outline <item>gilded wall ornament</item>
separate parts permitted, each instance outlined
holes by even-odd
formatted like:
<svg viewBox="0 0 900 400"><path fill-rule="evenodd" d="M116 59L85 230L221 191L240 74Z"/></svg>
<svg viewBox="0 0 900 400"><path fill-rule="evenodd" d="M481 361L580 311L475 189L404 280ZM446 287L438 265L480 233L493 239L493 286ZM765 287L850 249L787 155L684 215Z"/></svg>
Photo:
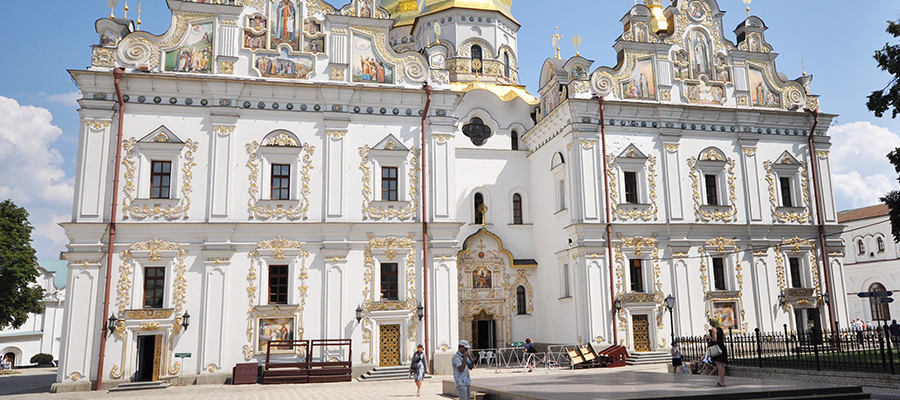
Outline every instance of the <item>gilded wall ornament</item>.
<svg viewBox="0 0 900 400"><path fill-rule="evenodd" d="M99 47L94 47L92 50L92 61L91 65L94 67L109 68L115 68L115 52L113 48Z"/></svg>
<svg viewBox="0 0 900 400"><path fill-rule="evenodd" d="M219 71L220 73L229 75L233 74L234 68L234 61L222 60L219 63Z"/></svg>
<svg viewBox="0 0 900 400"><path fill-rule="evenodd" d="M798 237L783 239L782 243L775 247L776 253L776 268L779 286L783 294L790 290L786 285L786 278L787 272L785 268L787 261L789 252L795 255L802 255L805 253L808 258L808 264L809 268L812 273L812 280L814 289L812 296L818 297L821 296L821 291L819 275L819 267L816 255L816 245L813 240L805 239ZM782 307L785 312L789 312L791 306L790 301L786 301Z"/></svg>
<svg viewBox="0 0 900 400"><path fill-rule="evenodd" d="M807 171L806 163L801 162L797 173L800 182L804 205L801 211L785 210L779 207L778 200L776 193L776 178L773 169L773 161L767 161L763 164L766 171L766 180L768 184L769 197L773 219L778 222L784 223L788 222L805 223L812 221L809 191L809 181ZM786 156L783 160L789 162L790 158Z"/></svg>
<svg viewBox="0 0 900 400"><path fill-rule="evenodd" d="M171 50L181 42L187 32L189 25L196 21L216 18L216 14L181 11L175 10L173 14L174 21L169 31L162 36L156 36L144 31L137 31L125 37L120 43L117 50L118 57L126 64L134 66L146 66L152 70L159 70L161 57L165 50Z"/></svg>
<svg viewBox="0 0 900 400"><path fill-rule="evenodd" d="M651 237L636 236L630 237L624 237L618 234L615 251L616 285L617 289L616 298L626 303L624 308L628 308L627 302L648 303L654 303L656 307L656 318L658 347L664 347L666 342L663 320L664 296L661 275L659 245L657 234L653 233ZM625 251L630 250L634 257L641 258L646 248L651 252L649 259L652 266L652 288L644 292L627 292L625 284ZM626 312L619 312L618 316L619 320L619 330L625 332L626 347L632 347L630 337L627 333L631 326L627 323Z"/></svg>
<svg viewBox="0 0 900 400"><path fill-rule="evenodd" d="M609 179L610 201L614 217L621 220L626 221L630 219L648 221L652 219L656 220L658 216L656 185L657 172L656 171L656 157L651 155L647 157L647 178L649 194L649 205L646 209L630 208L619 203L619 196L617 186L617 173L618 169L615 165L616 157L611 154L606 157L608 166L607 172ZM632 150L627 157L634 158L638 155Z"/></svg>
<svg viewBox="0 0 900 400"><path fill-rule="evenodd" d="M700 187L700 172L697 164L697 160L694 156L687 160L690 170L689 175L692 181L693 197L694 203L695 217L697 221L709 222L713 221L730 222L736 221L737 209L736 192L734 168L736 163L734 159L726 158L715 152L711 154L709 151L704 153L704 157L708 157L710 162L718 159L725 158L725 165L724 169L727 180L727 184L730 202L728 206L720 206L728 210L712 209L707 207L716 207L703 205L701 199L702 197Z"/></svg>
<svg viewBox="0 0 900 400"><path fill-rule="evenodd" d="M400 209L396 209L392 207L376 206L372 204L374 201L372 184L374 163L370 158L369 154L372 149L367 145L359 148L359 154L361 158L361 163L359 169L363 172L362 183L363 181L362 195L363 199L362 206L363 219L395 219L404 220L416 218L418 210L418 175L420 167L418 159L420 153L415 146L411 147L407 159L408 183L408 199L407 206ZM388 142L389 145L394 142Z"/></svg>
<svg viewBox="0 0 900 400"><path fill-rule="evenodd" d="M244 146L249 157L246 166L250 169L248 195L248 212L251 218L266 220L273 218L286 218L290 220L306 219L309 207L310 183L310 172L313 168L312 163L312 156L315 151L315 147L308 143L301 146L302 158L302 164L300 168L300 187L298 191L300 195L299 205L286 207L266 205L266 206L259 205L260 200L260 157L258 153L260 146L258 142L254 141ZM291 147L297 146L296 140L285 134L285 140L279 139L280 135L271 140L288 145L294 143Z"/></svg>
<svg viewBox="0 0 900 400"><path fill-rule="evenodd" d="M123 205L123 219L144 219L150 217L158 218L163 217L170 220L180 218L187 219L191 204L193 168L197 165L194 158L199 145L195 140L189 138L183 145L181 159L181 170L182 184L181 191L182 197L176 206L169 205L163 208L158 204L151 208L147 204L141 205L136 204L136 180L137 160L139 151L136 147L138 140L133 137L123 143L124 156L121 162L125 168L123 192L124 196ZM160 141L161 136L157 135L156 140ZM165 135L161 131L159 135ZM169 140L167 135L165 141Z"/></svg>
<svg viewBox="0 0 900 400"><path fill-rule="evenodd" d="M218 135L225 136L229 135L234 132L235 128L235 126L222 125L215 125L214 127L213 125L214 132L218 134Z"/></svg>

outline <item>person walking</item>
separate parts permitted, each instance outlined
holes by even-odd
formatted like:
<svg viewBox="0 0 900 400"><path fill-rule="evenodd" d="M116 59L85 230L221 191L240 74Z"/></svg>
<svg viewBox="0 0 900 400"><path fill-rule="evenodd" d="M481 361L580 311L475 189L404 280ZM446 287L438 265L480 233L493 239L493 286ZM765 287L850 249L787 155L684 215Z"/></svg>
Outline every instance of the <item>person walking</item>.
<svg viewBox="0 0 900 400"><path fill-rule="evenodd" d="M0 375L6 374L5 373L5 371L10 368L9 361L8 357L5 354L0 361Z"/></svg>
<svg viewBox="0 0 900 400"><path fill-rule="evenodd" d="M727 350L724 341L724 332L719 321L710 317L709 322L712 327L710 330L710 340L709 345L710 347L715 346L719 348L720 354L712 357L712 359L718 371L719 381L717 382L717 386L722 387L726 386L725 381L725 365L727 361Z"/></svg>
<svg viewBox="0 0 900 400"><path fill-rule="evenodd" d="M673 368L672 371L677 374L682 372L683 358L681 351L677 342L673 342L671 350L672 358L672 364Z"/></svg>
<svg viewBox="0 0 900 400"><path fill-rule="evenodd" d="M469 356L469 350L471 346L467 340L460 340L458 348L458 352L453 356L452 361L454 380L458 395L460 400L467 400L470 398L471 386L471 380L469 372L474 366Z"/></svg>
<svg viewBox="0 0 900 400"><path fill-rule="evenodd" d="M894 319L891 324L889 328L891 334L893 345L894 343L895 349L899 344L900 346L900 323L899 325L896 319Z"/></svg>
<svg viewBox="0 0 900 400"><path fill-rule="evenodd" d="M417 388L417 392L416 396L419 397L421 390L422 382L427 371L427 364L425 359L424 348L423 344L419 344L413 356L410 367L410 373L413 377Z"/></svg>
<svg viewBox="0 0 900 400"><path fill-rule="evenodd" d="M527 372L532 372L535 364L535 359L537 352L535 347L531 338L525 338L525 361Z"/></svg>

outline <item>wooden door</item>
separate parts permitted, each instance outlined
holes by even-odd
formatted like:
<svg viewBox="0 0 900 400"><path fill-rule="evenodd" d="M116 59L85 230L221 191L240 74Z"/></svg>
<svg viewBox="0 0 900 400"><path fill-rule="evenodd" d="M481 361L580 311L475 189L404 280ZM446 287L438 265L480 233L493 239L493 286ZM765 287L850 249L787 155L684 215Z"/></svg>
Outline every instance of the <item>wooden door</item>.
<svg viewBox="0 0 900 400"><path fill-rule="evenodd" d="M636 352L650 352L650 346L649 323L648 315L632 315L632 324L634 339L634 347Z"/></svg>
<svg viewBox="0 0 900 400"><path fill-rule="evenodd" d="M380 347L379 365L383 367L390 366L400 366L400 325L396 324L394 325L380 325Z"/></svg>

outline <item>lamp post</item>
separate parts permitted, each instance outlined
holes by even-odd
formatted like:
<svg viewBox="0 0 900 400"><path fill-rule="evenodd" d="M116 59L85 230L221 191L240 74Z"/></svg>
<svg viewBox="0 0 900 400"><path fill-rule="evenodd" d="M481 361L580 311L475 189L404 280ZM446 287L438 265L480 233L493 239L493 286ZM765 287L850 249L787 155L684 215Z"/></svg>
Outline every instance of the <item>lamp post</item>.
<svg viewBox="0 0 900 400"><path fill-rule="evenodd" d="M675 297L670 294L664 299L665 305L669 312L670 316L670 323L672 339L671 344L675 344L674 326L674 322L673 309L675 305Z"/></svg>
<svg viewBox="0 0 900 400"><path fill-rule="evenodd" d="M191 317L189 313L186 310L182 317L182 325L185 331L187 330L190 324L190 321Z"/></svg>
<svg viewBox="0 0 900 400"><path fill-rule="evenodd" d="M361 321L362 317L362 313L363 311L360 305L359 304L357 308L355 311L355 317L358 324Z"/></svg>
<svg viewBox="0 0 900 400"><path fill-rule="evenodd" d="M423 319L424 315L424 308L421 304L416 307L417 315L416 313L417 316L420 321Z"/></svg>
<svg viewBox="0 0 900 400"><path fill-rule="evenodd" d="M108 329L109 334L113 333L115 331L117 324L118 319L116 318L115 314L111 314L108 320L107 331Z"/></svg>

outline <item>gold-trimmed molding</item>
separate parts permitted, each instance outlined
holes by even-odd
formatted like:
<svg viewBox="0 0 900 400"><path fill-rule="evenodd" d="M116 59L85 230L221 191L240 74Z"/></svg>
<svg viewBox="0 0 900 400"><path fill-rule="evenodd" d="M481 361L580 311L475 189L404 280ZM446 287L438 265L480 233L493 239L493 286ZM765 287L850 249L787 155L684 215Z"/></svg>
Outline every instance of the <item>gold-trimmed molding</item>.
<svg viewBox="0 0 900 400"><path fill-rule="evenodd" d="M630 219L648 221L652 219L656 220L658 216L656 185L657 172L656 171L656 157L652 155L648 156L646 165L650 204L648 208L644 209L628 209L620 204L617 190L617 169L615 165L616 158L612 153L607 156L607 162L608 166L607 170L610 195L609 199L611 204L614 218L626 221Z"/></svg>
<svg viewBox="0 0 900 400"><path fill-rule="evenodd" d="M714 221L729 222L736 222L737 210L736 190L735 183L736 177L734 172L735 164L735 159L724 157L711 149L701 155L701 161L724 161L725 165L724 170L726 175L729 194L729 205L727 211L713 210L704 209L701 199L700 182L698 167L698 161L696 157L692 157L687 160L690 170L689 175L692 181L693 194L695 217L697 221L708 222Z"/></svg>
<svg viewBox="0 0 900 400"><path fill-rule="evenodd" d="M382 206L377 207L371 204L374 202L372 182L374 161L371 160L369 153L372 150L369 145L365 145L359 148L359 154L361 158L360 169L363 175L362 180L363 185L362 192L363 199L362 204L363 219L397 219L401 220L413 219L417 216L418 206L418 176L420 168L418 160L420 152L415 146L411 146L407 159L408 181L408 199L407 206L403 208L397 209L390 207L386 208Z"/></svg>
<svg viewBox="0 0 900 400"><path fill-rule="evenodd" d="M654 303L656 308L657 336L657 347L665 347L667 340L664 331L663 317L665 308L663 288L661 280L659 245L656 232L650 237L638 236L628 237L618 236L615 249L616 281L617 290L616 298L624 302ZM625 258L624 251L629 249L636 258L640 258L644 254L645 248L651 252L650 261L652 266L653 290L639 293L625 291ZM625 313L621 311L618 316L619 320L619 330L625 332L624 338L626 347L632 347L627 330L631 328L627 321Z"/></svg>
<svg viewBox="0 0 900 400"><path fill-rule="evenodd" d="M193 169L197 164L194 157L199 145L195 140L189 139L184 143L181 166L182 179L181 198L176 206L167 206L163 209L160 205L156 205L152 208L146 205L135 205L137 188L136 183L137 155L138 151L135 147L138 142L137 138L133 137L123 143L124 156L121 163L125 166L123 192L124 196L123 203L123 218L142 219L150 217L158 218L163 217L170 220L181 218L187 219L191 203ZM171 179L170 183L178 180Z"/></svg>
<svg viewBox="0 0 900 400"><path fill-rule="evenodd" d="M803 198L804 206L802 211L779 211L778 201L776 193L776 187L775 176L773 169L774 162L770 160L764 163L764 167L766 171L766 180L768 184L768 188L771 211L774 220L782 223L789 222L804 223L811 222L811 208L809 192L809 180L807 172L807 164L800 161L798 172Z"/></svg>
<svg viewBox="0 0 900 400"><path fill-rule="evenodd" d="M308 143L300 147L302 164L300 168L300 184L299 191L300 197L299 204L285 208L259 205L260 200L260 158L259 153L260 145L256 140L244 146L249 157L246 165L249 169L248 206L248 213L252 219L267 220L273 218L286 218L290 220L306 219L309 208L310 182L311 177L310 171L314 168L312 164L312 156L315 151L315 147ZM268 145L287 147L299 147L292 137L283 134L269 140Z"/></svg>

